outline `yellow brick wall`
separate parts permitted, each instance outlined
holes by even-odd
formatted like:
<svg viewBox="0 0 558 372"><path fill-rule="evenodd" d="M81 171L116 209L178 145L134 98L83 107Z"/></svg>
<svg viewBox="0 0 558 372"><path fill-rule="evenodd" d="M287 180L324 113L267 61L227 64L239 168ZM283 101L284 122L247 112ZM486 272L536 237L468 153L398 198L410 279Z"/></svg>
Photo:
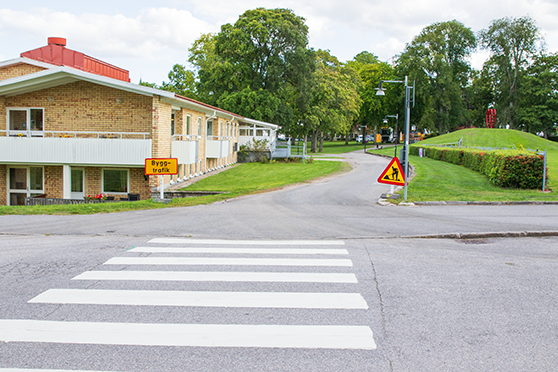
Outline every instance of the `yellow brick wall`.
<svg viewBox="0 0 558 372"><path fill-rule="evenodd" d="M159 96L154 96L152 100L152 158L169 158L171 153L170 150L171 122L172 106L165 102L161 101ZM150 186L159 186L160 182L159 177L152 176L150 179ZM166 184L170 183L171 176L163 176L164 183Z"/></svg>
<svg viewBox="0 0 558 372"><path fill-rule="evenodd" d="M0 69L0 80L3 80L12 78L37 72L40 71L45 70L45 68L35 66L26 64L17 64L19 65L8 66Z"/></svg>
<svg viewBox="0 0 558 372"><path fill-rule="evenodd" d="M86 82L73 83L29 93L5 98L5 107L31 107L44 108L44 131L79 131L102 132L151 132L151 110L152 98ZM5 115L1 115L3 123L1 130L6 128Z"/></svg>
<svg viewBox="0 0 558 372"><path fill-rule="evenodd" d="M44 191L48 198L63 198L63 166L44 166Z"/></svg>
<svg viewBox="0 0 558 372"><path fill-rule="evenodd" d="M7 166L5 165L0 164L0 205L7 205L7 188L6 190L7 182Z"/></svg>

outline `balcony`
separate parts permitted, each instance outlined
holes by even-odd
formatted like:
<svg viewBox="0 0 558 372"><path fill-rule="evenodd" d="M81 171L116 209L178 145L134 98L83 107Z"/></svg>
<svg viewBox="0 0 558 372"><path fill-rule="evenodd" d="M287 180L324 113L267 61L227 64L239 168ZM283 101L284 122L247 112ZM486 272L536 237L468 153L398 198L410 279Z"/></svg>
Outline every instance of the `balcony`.
<svg viewBox="0 0 558 372"><path fill-rule="evenodd" d="M198 162L199 158L199 141L200 137L192 135L175 135L171 137L171 158L177 158L179 164L194 164Z"/></svg>
<svg viewBox="0 0 558 372"><path fill-rule="evenodd" d="M208 136L206 144L206 158L222 158L227 157L231 154L230 147L230 137Z"/></svg>
<svg viewBox="0 0 558 372"><path fill-rule="evenodd" d="M21 163L62 164L112 166L143 166L146 158L152 157L152 142L150 138L150 133L97 132L46 131L17 133L13 131L0 131L0 163Z"/></svg>

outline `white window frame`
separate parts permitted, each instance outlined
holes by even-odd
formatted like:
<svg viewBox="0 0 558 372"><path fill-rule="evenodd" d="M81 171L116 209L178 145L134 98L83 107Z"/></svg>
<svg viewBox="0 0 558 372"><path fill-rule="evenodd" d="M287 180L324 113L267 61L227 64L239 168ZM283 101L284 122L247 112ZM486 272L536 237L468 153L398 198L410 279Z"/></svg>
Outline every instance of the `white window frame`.
<svg viewBox="0 0 558 372"><path fill-rule="evenodd" d="M17 193L24 194L29 197L35 194L45 194L45 166L28 165L30 166L25 165L23 166L15 165L13 166L7 165L6 170L6 194L8 205L11 205L10 193ZM10 168L26 169L26 183L27 185L25 190L21 189L11 189L10 182ZM31 175L30 168L40 168L42 172L42 189L31 189Z"/></svg>
<svg viewBox="0 0 558 372"><path fill-rule="evenodd" d="M102 193L104 194L119 195L126 195L131 192L130 191L130 171L129 169L117 168L102 168L101 173L102 171L102 178L101 176L102 185L101 183L102 189ZM123 192L119 192L107 191L104 188L104 180L105 176L104 171L106 170L111 170L126 171L127 175L127 191Z"/></svg>
<svg viewBox="0 0 558 372"><path fill-rule="evenodd" d="M10 136L40 137L44 136L45 114L45 109L42 107L6 107L6 129L9 137ZM17 130L10 130L10 111L26 111L26 130L21 131ZM42 121L43 129L39 131L31 131L31 110L42 110Z"/></svg>
<svg viewBox="0 0 558 372"><path fill-rule="evenodd" d="M192 130L191 125L191 116L192 115L188 114L186 116L186 124L185 122L186 130L184 132L185 135L191 135Z"/></svg>

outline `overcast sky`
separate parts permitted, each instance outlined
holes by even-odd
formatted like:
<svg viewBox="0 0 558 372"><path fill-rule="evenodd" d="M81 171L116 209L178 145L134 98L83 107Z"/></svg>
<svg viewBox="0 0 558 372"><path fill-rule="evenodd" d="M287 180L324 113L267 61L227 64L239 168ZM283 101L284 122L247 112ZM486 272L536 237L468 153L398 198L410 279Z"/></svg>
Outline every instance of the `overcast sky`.
<svg viewBox="0 0 558 372"><path fill-rule="evenodd" d="M201 33L218 32L224 23L234 23L245 10L257 8L287 8L305 18L310 32L310 46L316 49L328 49L343 62L349 60L363 50L376 54L382 61L387 61L404 50L405 45L425 27L436 22L456 19L476 32L488 27L492 20L507 16L518 17L529 15L534 19L545 37L548 51L558 51L558 0L471 0L465 1L427 0L396 0L386 1L346 0L340 1L326 0L244 1L226 0L150 0L118 1L98 0L90 2L53 0L49 1L28 0L0 5L0 61L19 57L20 53L46 45L48 36L66 37L68 47L130 71L132 82L137 83L140 79L161 84L175 63L187 64L188 48ZM479 53L472 58L473 67L480 68L486 57L486 53Z"/></svg>

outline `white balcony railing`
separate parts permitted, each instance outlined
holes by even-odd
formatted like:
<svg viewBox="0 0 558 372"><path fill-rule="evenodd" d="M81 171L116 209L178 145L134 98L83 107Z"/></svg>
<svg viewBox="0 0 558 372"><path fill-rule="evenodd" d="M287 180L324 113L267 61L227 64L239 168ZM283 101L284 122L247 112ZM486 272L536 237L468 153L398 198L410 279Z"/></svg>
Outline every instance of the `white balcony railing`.
<svg viewBox="0 0 558 372"><path fill-rule="evenodd" d="M206 143L206 158L222 158L227 157L231 154L230 147L230 140L232 137L208 136Z"/></svg>
<svg viewBox="0 0 558 372"><path fill-rule="evenodd" d="M26 163L91 165L114 166L140 166L145 164L145 159L152 157L152 140L148 139L149 133L100 132L63 132L45 131L42 136L13 136L13 131L0 131L0 161L6 163Z"/></svg>
<svg viewBox="0 0 558 372"><path fill-rule="evenodd" d="M198 162L199 158L199 139L201 139L201 136L193 135L175 135L171 137L171 158L177 158L179 164L193 164Z"/></svg>

